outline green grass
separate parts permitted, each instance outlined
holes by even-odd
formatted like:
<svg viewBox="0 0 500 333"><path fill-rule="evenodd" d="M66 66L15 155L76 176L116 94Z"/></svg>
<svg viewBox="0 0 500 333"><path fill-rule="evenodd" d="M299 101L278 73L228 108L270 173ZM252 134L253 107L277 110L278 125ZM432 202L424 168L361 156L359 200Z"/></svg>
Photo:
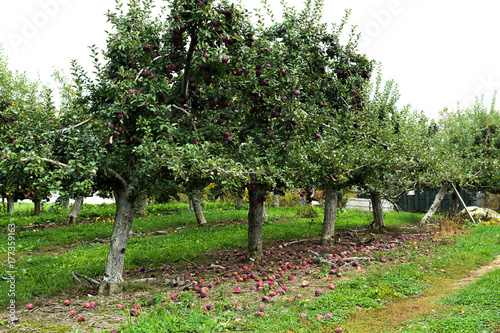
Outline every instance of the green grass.
<svg viewBox="0 0 500 333"><path fill-rule="evenodd" d="M497 332L500 328L500 270L498 269L484 275L471 284L459 290L450 296L437 302L444 310L425 318L420 318L406 322L402 326L404 332ZM491 261L494 256L500 254L500 226L479 226L474 228L474 232L469 237L462 237L457 240L456 246L449 248L445 252L448 256L448 263L443 262L444 256L439 256L442 265L447 267L452 275L458 275L468 269L474 269Z"/></svg>
<svg viewBox="0 0 500 333"><path fill-rule="evenodd" d="M251 305L249 311L237 312L223 298L207 315L199 309L203 302L196 301L193 309L184 307L156 308L152 316L141 316L133 323L125 327L123 332L151 332L155 331L176 332L208 332L219 322L225 331L286 332L290 329L294 332L330 332L336 327L342 326L343 320L358 312L360 307L365 310L380 309L386 304L396 298L405 298L421 294L427 288L429 279L448 279L460 276L464 271L473 269L489 262L500 253L500 226L481 226L473 228L472 232L457 239L433 243L429 243L430 255L420 258L425 249L401 246L398 250L378 254L378 259L390 256L406 262L393 261L391 266L383 270L378 262L372 263L373 268L363 275L352 277L349 281L338 283L334 291L317 298L305 299L289 303L282 299L265 308L265 317L255 317L256 305ZM434 321L425 319L420 330L415 325L410 332L493 332L494 323L498 323L499 295L498 277L500 270L476 282L483 287L473 284L456 295L442 302L457 307L445 317ZM334 317L330 319L316 320L316 315L329 313ZM165 328L164 322L180 321L178 325ZM464 315L457 313L457 310L467 307ZM301 313L306 313L309 319L299 319ZM446 274L441 273L440 269L446 269ZM467 318L467 313L471 314L474 318ZM402 214L403 220L410 215ZM201 322L197 321L200 317L205 319ZM398 213L392 217L397 220ZM496 282L495 288L490 287ZM192 326L182 326L187 323Z"/></svg>
<svg viewBox="0 0 500 333"><path fill-rule="evenodd" d="M313 332L330 331L360 309L380 309L394 299L420 295L428 285L429 278L442 279L457 277L467 271L488 263L496 255L500 253L500 226L480 226L471 228L471 233L460 237L427 245L431 255L425 256L424 248L415 248L408 243L394 251L378 253L376 261L367 266L366 273L336 284L338 288L318 298L305 298L289 303L283 297L266 306L264 317L255 317L254 312L258 311L256 303L249 304L250 310L236 312L222 291L213 308L207 313L199 308L204 302L187 294L182 299L182 306L152 308L150 316L143 308L143 314L124 328L123 332L204 332L231 331L285 332L289 329L295 332ZM246 209L236 210L230 204L205 204L205 215L209 224L218 226L196 227L194 214L188 211L187 204L175 203L148 206L148 217L134 220L132 229L136 232L167 230L167 235L130 238L124 268L133 270L142 267L156 267L179 262L183 258L193 260L214 252L246 245L247 240ZM16 248L19 258L16 262L16 301L20 304L57 294L75 284L71 274L72 269L92 277L102 276L109 247L100 243L80 245L60 254L58 250L68 250L66 245L110 236L113 222L90 222L73 226L16 233ZM449 315L410 322L415 332L452 332L470 329L476 324L477 332L491 332L492 322L498 321L498 289L493 288L491 281L498 280L498 275L491 273L491 277L477 280L484 285L461 291L441 304L451 309ZM282 239L286 241L305 238L311 222L311 218L299 219L295 208L267 208L271 221L264 223L263 238L265 242ZM368 212L353 211L337 216L337 230L370 224L373 215ZM423 215L407 213L386 213L386 223L390 230L403 226L416 224ZM85 217L110 217L115 205L85 205ZM310 239L321 234L321 217L313 221L310 232ZM8 301L8 282L0 284L0 304L6 305ZM32 218L24 215L2 216L0 221L16 221ZM7 235L3 232L0 236L1 251L6 250ZM378 263L381 257L394 257L395 262L384 264ZM315 320L316 316L331 313L332 319ZM65 216L65 212L56 213L55 223ZM53 253L32 253L38 250L46 250L50 247ZM310 319L299 319L300 313L306 313ZM163 302L165 296L157 295L157 303ZM8 269L4 262L0 267L4 273ZM484 302L485 297L496 301ZM444 268L447 274L439 273ZM456 313L464 309L464 314ZM186 305L194 303L194 307Z"/></svg>
<svg viewBox="0 0 500 333"><path fill-rule="evenodd" d="M103 275L108 247L100 243L81 245L72 248L68 245L90 240L109 237L112 230L112 222L93 222L36 231L30 230L16 233L16 268L19 273L16 282L16 298L19 303L38 297L46 297L66 288L74 282L71 276L72 269L92 277L97 277ZM209 227L197 228L194 214L188 211L188 204L174 203L173 204L153 205L148 207L150 213L156 214L148 217L135 219L132 227L133 231L149 232L163 229L171 230L165 235L130 239L125 262L126 269L155 266L178 262L182 258L193 259L207 252L212 252L247 245L247 225L239 223L247 217L247 210L234 210L231 204L205 204L205 215L208 222L213 223L220 221L234 221L235 224L228 223L222 227L213 228ZM263 241L282 239L286 240L305 238L309 227L310 219L295 219L296 209L285 207L267 209L270 219L280 223L265 222L263 229ZM356 211L341 215L338 222L338 229L347 224L351 227L368 223L371 213ZM85 218L95 215L109 217L113 205L85 205L82 212ZM398 226L419 220L414 214L392 214L387 214L387 222ZM6 260L7 252L7 234L3 232L0 236L0 250ZM310 231L311 238L321 233L321 221L314 221ZM7 304L7 283L0 287L0 304ZM30 217L20 215L7 218L16 220ZM175 232L171 228L192 226ZM7 264L0 265L5 273ZM60 214L58 218L64 218L65 214ZM281 223L284 218L288 219L286 223ZM44 253L35 253L44 249ZM60 254L59 250L66 251Z"/></svg>

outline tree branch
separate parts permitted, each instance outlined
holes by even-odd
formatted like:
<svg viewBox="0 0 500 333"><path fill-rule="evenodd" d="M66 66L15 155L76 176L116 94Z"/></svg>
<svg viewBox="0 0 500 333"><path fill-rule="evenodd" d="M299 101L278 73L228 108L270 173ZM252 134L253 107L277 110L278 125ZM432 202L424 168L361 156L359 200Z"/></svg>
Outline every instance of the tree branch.
<svg viewBox="0 0 500 333"><path fill-rule="evenodd" d="M191 35L191 41L190 46L187 53L186 65L185 67L184 74L181 91L181 95L186 101L188 98L188 78L194 51L197 43L197 29L195 28Z"/></svg>
<svg viewBox="0 0 500 333"><path fill-rule="evenodd" d="M107 168L107 172L114 178L120 182L124 188L127 188L129 185L127 181L120 175L117 172L110 168Z"/></svg>
<svg viewBox="0 0 500 333"><path fill-rule="evenodd" d="M172 105L173 107L184 112L185 113L189 116L191 116L191 114L186 110L173 104ZM195 131L196 132L197 132L197 128L193 120L191 120L191 122Z"/></svg>
<svg viewBox="0 0 500 333"><path fill-rule="evenodd" d="M58 166L66 168L70 168L70 166L66 164L60 162L45 158L39 158L43 161L49 163L54 164ZM31 160L35 160L35 157L28 157L30 158L26 158L19 160L22 162L26 162Z"/></svg>
<svg viewBox="0 0 500 333"><path fill-rule="evenodd" d="M65 132L72 128L76 128L85 124L89 122L94 119L95 115L92 115L90 118L82 122L68 128L63 129L62 132Z"/></svg>

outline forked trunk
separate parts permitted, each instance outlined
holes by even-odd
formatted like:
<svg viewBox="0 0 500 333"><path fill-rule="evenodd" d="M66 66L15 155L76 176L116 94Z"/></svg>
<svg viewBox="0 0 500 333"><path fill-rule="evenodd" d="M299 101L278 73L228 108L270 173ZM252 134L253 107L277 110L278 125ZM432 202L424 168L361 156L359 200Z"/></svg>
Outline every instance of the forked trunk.
<svg viewBox="0 0 500 333"><path fill-rule="evenodd" d="M324 219L321 240L322 245L326 245L330 241L333 236L335 231L336 213L338 201L338 190L333 188L327 188L325 193L324 212Z"/></svg>
<svg viewBox="0 0 500 333"><path fill-rule="evenodd" d="M147 215L146 207L147 207L148 200L148 196L146 192L142 192L138 201L138 216L141 217L146 217Z"/></svg>
<svg viewBox="0 0 500 333"><path fill-rule="evenodd" d="M12 214L14 213L14 196L13 194L9 194L8 196L7 194L7 213Z"/></svg>
<svg viewBox="0 0 500 333"><path fill-rule="evenodd" d="M65 223L68 224L75 224L84 201L84 197L77 197L72 207L70 212L67 217Z"/></svg>
<svg viewBox="0 0 500 333"><path fill-rule="evenodd" d="M196 218L198 226L199 225L207 223L207 222L204 216L203 209L199 196L199 192L197 191L193 191L191 196L190 199L191 204L192 202L192 207L194 211Z"/></svg>
<svg viewBox="0 0 500 333"><path fill-rule="evenodd" d="M433 216L437 211L438 210L440 205L446 194L450 185L451 184L447 183L442 185L431 206L426 214L422 219L420 222L420 225L427 225L431 220Z"/></svg>
<svg viewBox="0 0 500 333"><path fill-rule="evenodd" d="M36 216L39 216L41 213L41 201L39 200L33 200L34 204L34 214L32 215Z"/></svg>
<svg viewBox="0 0 500 333"><path fill-rule="evenodd" d="M257 189L255 190L249 191L249 207L248 220L249 224L248 229L248 244L247 259L251 258L257 261L261 260L263 255L262 250L262 237L263 215L264 209L265 191Z"/></svg>
<svg viewBox="0 0 500 333"><path fill-rule="evenodd" d="M375 192L370 192L370 199L371 199L374 218L374 221L373 228L376 233L382 233L383 231L386 227L384 220L382 203L381 194L378 192L373 191Z"/></svg>
<svg viewBox="0 0 500 333"><path fill-rule="evenodd" d="M123 272L125 255L134 214L135 201L131 196L130 191L122 188L114 190L116 205L116 211L110 245L105 272L101 283L99 287L99 294L106 296L119 293L123 290Z"/></svg>

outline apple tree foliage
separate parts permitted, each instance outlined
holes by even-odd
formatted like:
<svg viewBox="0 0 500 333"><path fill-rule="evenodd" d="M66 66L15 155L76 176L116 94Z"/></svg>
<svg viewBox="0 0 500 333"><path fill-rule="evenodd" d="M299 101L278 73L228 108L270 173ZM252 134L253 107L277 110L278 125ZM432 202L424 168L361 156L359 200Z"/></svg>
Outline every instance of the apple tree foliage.
<svg viewBox="0 0 500 333"><path fill-rule="evenodd" d="M431 146L432 150L424 160L428 166L425 173L420 177L420 182L428 186L441 187L442 195L437 197L436 201L421 222L423 224L428 223L436 211L442 198L452 183L458 188L495 193L499 192L500 186L498 170L500 141L500 137L498 133L498 126L500 126L500 112L495 107L495 98L489 107L485 105L482 98L477 98L474 105L453 111L446 109L441 112L439 122L435 129L437 133Z"/></svg>
<svg viewBox="0 0 500 333"><path fill-rule="evenodd" d="M294 171L291 179L296 186L304 188L302 193L307 201L313 200L313 188L325 190L325 212L323 224L322 242L326 243L333 236L339 190L358 182L360 152L360 147L365 145L364 131L365 124L368 120L365 115L365 87L370 77L373 65L365 55L357 53L357 37L353 29L345 46L341 44L342 33L348 18L348 11L339 25L330 26L318 23L322 16L323 1L309 2L301 13L296 13L293 8L285 8L284 21L277 23L270 29L278 39L285 41L284 49L290 55L288 71L295 80L299 113L292 124L297 128L292 139L287 146L288 158L284 161L289 169Z"/></svg>
<svg viewBox="0 0 500 333"><path fill-rule="evenodd" d="M369 121L366 127L368 145L364 146L362 153L363 177L360 189L369 195L371 200L374 214L374 222L373 227L376 232L381 232L385 226L382 208L382 198L388 199L391 203L395 201L410 188L415 188L418 181L418 175L422 170L422 152L427 149L425 146L434 129L429 127L429 121L421 112L410 112L410 105L401 108L396 105L400 96L397 85L393 80L386 81L382 87L382 77L380 69L375 81L367 91L369 95L365 111Z"/></svg>
<svg viewBox="0 0 500 333"><path fill-rule="evenodd" d="M38 80L32 80L28 78L27 74L9 70L7 58L0 52L0 140L1 144L0 153L0 187L11 203L14 195L19 199L31 199L35 204L35 214L40 214L40 204L42 200L48 201L53 182L52 172L56 167L57 162L47 164L41 158L51 154L48 130L56 130L56 120L55 108L52 102L50 89Z"/></svg>

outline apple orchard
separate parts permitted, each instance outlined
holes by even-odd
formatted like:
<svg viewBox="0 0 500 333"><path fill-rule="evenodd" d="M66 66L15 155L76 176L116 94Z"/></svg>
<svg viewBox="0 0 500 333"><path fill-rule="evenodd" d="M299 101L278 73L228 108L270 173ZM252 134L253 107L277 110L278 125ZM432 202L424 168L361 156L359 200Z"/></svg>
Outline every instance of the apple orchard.
<svg viewBox="0 0 500 333"><path fill-rule="evenodd" d="M263 255L262 244L266 194L282 195L287 190L300 188L306 203L315 200L314 191L323 190L325 207L321 244L327 244L334 235L338 201L347 191L355 189L369 195L373 203L375 232L384 232L385 226L381 203L383 198L392 199L408 190L425 186L447 190L451 183L461 187L495 192L500 189L498 161L498 110L483 106L481 100L473 107L453 112L443 111L440 121L429 120L420 112L397 106L399 95L396 82L382 80L381 66L357 49L358 36L355 31L345 32L348 14L336 25L321 24L322 0L308 1L303 12L285 6L282 19L263 24L269 18L253 14L236 4L221 0L170 0L167 10L153 15L152 0L132 0L126 3L118 1L116 9L108 13L107 18L113 27L103 50L91 49L96 75L88 74L75 60L70 79L58 73L60 108L54 105L52 92L41 82L29 80L25 74L9 71L7 59L2 55L0 65L0 192L12 209L15 198L30 198L38 208L51 192L60 191L63 200L93 196L96 192L112 194L117 204L106 267L98 288L101 295L116 294L122 290L125 256L135 209L144 209L144 201L153 197L165 201L177 198L181 192L190 197L198 222L205 223L199 196L208 185L215 184L215 191L242 197L247 191L249 204L246 260L260 260Z"/></svg>

